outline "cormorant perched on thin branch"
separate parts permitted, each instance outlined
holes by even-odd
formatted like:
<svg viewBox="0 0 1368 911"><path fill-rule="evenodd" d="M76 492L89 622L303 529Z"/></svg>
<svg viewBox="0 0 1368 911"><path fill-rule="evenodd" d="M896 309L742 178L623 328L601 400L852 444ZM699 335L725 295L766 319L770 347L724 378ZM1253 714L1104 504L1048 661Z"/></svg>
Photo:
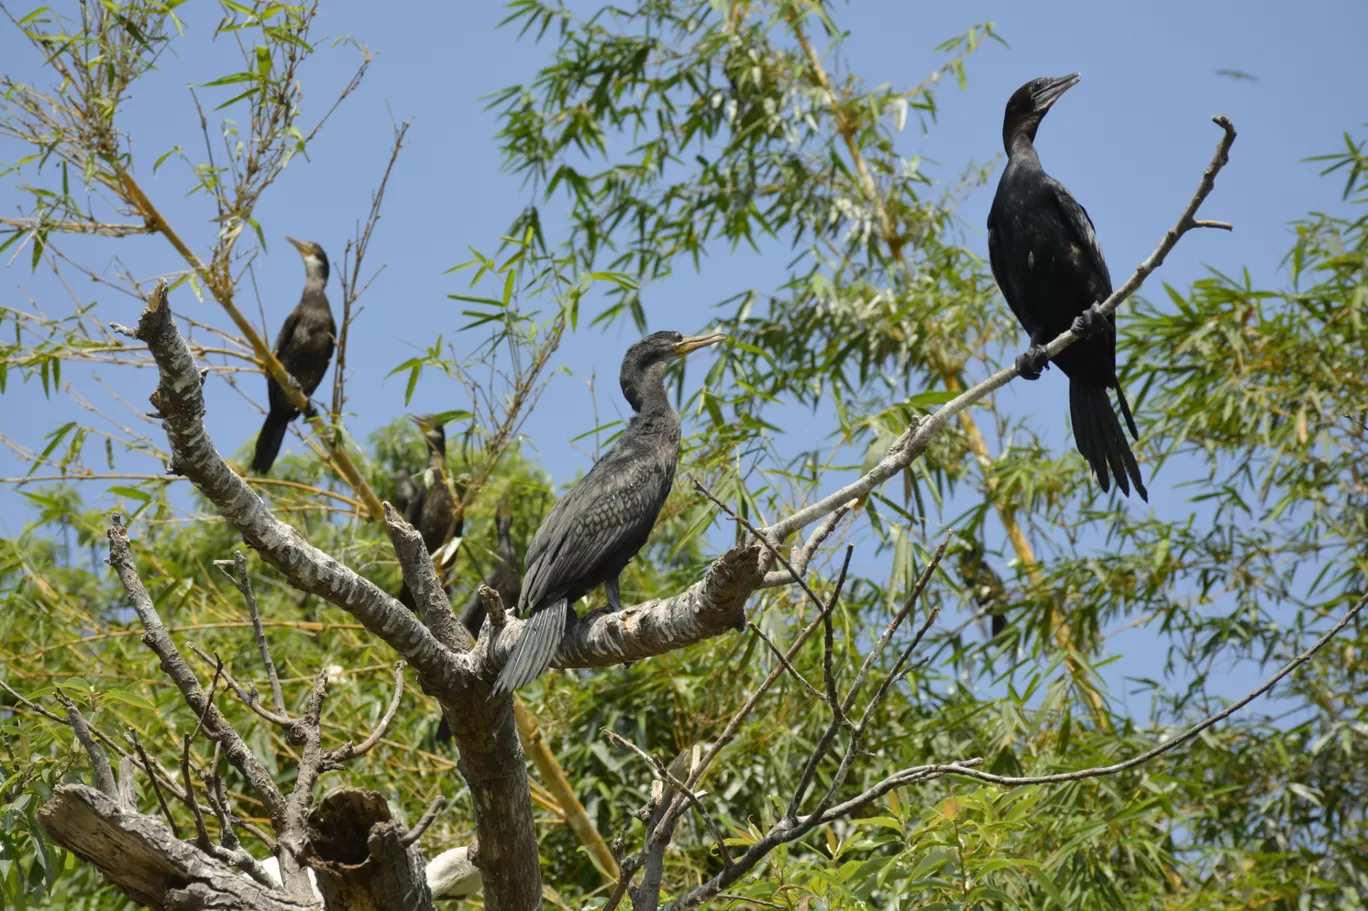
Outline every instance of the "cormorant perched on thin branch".
<svg viewBox="0 0 1368 911"><path fill-rule="evenodd" d="M329 260L319 244L286 237L287 241L298 250L306 265L306 283L300 302L287 317L278 334L274 349L275 355L306 396L312 395L327 371L335 346L336 326L324 291L329 275ZM251 469L257 475L267 475L279 453L288 425L299 413L279 385L267 375L269 411L258 437Z"/></svg>
<svg viewBox="0 0 1368 911"><path fill-rule="evenodd" d="M555 657L575 601L602 583L611 610L620 610L619 575L645 543L672 486L679 455L681 426L665 390L664 374L669 363L690 352L725 340L721 333L687 338L676 332L657 332L630 347L621 365L620 386L635 415L613 445L582 480L553 506L528 547L518 613L529 619L490 695L512 692L540 675Z"/></svg>
<svg viewBox="0 0 1368 911"><path fill-rule="evenodd" d="M444 428L435 415L425 415L412 418L422 432L429 451L428 465L423 477L423 484L417 487L406 508L406 520L418 530L430 555L436 556L449 541L460 536L463 528L463 517L457 513L457 503L446 460L446 440ZM416 607L411 593L405 583L397 599L411 610Z"/></svg>
<svg viewBox="0 0 1368 911"><path fill-rule="evenodd" d="M1129 496L1131 482L1142 499L1148 500L1140 470L1108 397L1108 387L1116 389L1121 410L1132 435L1138 440L1138 431L1115 371L1115 317L1102 314L1097 305L1112 295L1112 282L1089 216L1063 185L1044 172L1033 144L1037 129L1049 108L1081 78L1077 73L1065 77L1033 79L1013 94L1006 107L1003 136L1009 159L998 186L988 220L990 261L994 277L1017 319L1030 336L1030 349L1015 362L1023 378L1036 380L1046 363L1043 347L1067 329L1081 338L1053 360L1070 380L1070 409L1076 446L1092 469L1103 492L1110 490L1109 469L1121 491Z"/></svg>

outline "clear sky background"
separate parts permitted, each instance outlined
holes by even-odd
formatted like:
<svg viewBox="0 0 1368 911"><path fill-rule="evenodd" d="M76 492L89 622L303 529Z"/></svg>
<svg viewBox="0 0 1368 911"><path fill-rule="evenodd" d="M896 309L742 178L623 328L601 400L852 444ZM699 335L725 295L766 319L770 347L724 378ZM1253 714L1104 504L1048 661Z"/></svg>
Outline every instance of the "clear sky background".
<svg viewBox="0 0 1368 911"><path fill-rule="evenodd" d="M1151 251L1191 195L1220 135L1209 116L1230 115L1241 136L1202 215L1234 222L1235 233L1200 231L1184 239L1145 291L1153 296L1164 281L1183 289L1209 266L1232 273L1248 266L1257 284L1282 282L1278 263L1292 242L1288 222L1314 209L1340 211L1340 183L1298 160L1330 151L1367 119L1368 64L1360 46L1368 28L1368 5L1359 0L1157 3L1038 2L857 2L836 8L836 20L850 32L838 59L869 82L911 87L939 65L934 45L990 19L1011 48L990 43L969 59L967 91L942 86L940 120L924 136L912 121L901 137L902 153L930 159L938 176L950 181L971 161L986 162L1001 152L1001 110L1011 92L1031 77L1081 71L1084 80L1053 109L1037 140L1044 164L1089 210L1118 284ZM304 273L284 234L319 241L336 259L364 213L389 151L391 114L414 123L388 193L369 261L386 266L355 325L348 388L358 438L403 411L404 378L385 375L440 334L461 344L459 306L445 297L467 283L443 271L468 258L467 245L493 253L500 233L533 197L517 177L502 173L494 113L484 110L485 95L530 78L551 48L495 28L507 10L489 2L384 4L328 0L314 35L354 36L379 54L362 88L341 107L305 160L296 158L256 211L271 248L256 269L271 336L298 298ZM174 163L152 176L150 163L174 145L202 148L188 83L202 83L232 70L231 48L210 43L218 7L201 1L183 6L190 33L135 92L122 125L135 139L136 173L169 220L201 251L215 232L207 199L185 197L189 176ZM587 375L615 378L622 352L636 336L629 324L600 330L583 321L555 358L572 376L558 375L526 429L545 468L561 482L588 466L584 450L568 442L594 425ZM781 275L787 256L727 255L719 244L699 275L682 272L643 294L651 329L701 330L717 301ZM63 393L46 399L36 381L22 387L14 374L0 403L0 433L35 450L53 427L91 417ZM136 275L149 277L182 268L161 238L81 239L57 241L72 258L112 271L117 258ZM51 315L70 312L73 300L49 272L29 273L27 254L11 262L0 276L0 301L30 309L30 299ZM231 453L255 435L262 417L223 383L210 382L208 426L221 451ZM1004 408L1028 413L1065 448L1064 380L1054 371L1033 388L1018 382L1002 394ZM356 52L343 47L321 52L304 70L307 122L329 104L356 66ZM47 82L33 51L7 23L0 31L0 68L19 79ZM966 245L986 257L985 220L996 177L961 208ZM433 375L420 385L410 411L437 411L466 406L460 388ZM140 307L131 299L78 283L83 304L98 299L103 320L133 323ZM151 371L95 371L140 408L154 382ZM1150 481L1152 506L1164 517L1186 516L1192 509L1163 473ZM8 487L0 489L0 535L17 535L29 514L24 500ZM176 309L219 325L229 324L219 308L180 290ZM98 401L88 367L70 364L62 378ZM602 418L625 411L613 383L604 382L598 399ZM0 181L0 210L13 215L21 200L12 175ZM28 467L0 448L0 477L22 474ZM1257 82L1217 76L1221 68L1249 71ZM0 142L0 162L28 153ZM114 503L88 484L85 501ZM156 471L160 466L123 461L127 470ZM38 3L9 4L16 18Z"/></svg>

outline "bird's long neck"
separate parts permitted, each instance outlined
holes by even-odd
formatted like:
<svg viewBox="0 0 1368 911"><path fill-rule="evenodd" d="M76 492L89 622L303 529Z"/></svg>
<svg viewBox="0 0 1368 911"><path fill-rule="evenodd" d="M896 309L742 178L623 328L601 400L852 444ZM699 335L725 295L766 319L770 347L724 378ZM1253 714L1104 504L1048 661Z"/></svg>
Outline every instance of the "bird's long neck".
<svg viewBox="0 0 1368 911"><path fill-rule="evenodd" d="M429 450L429 467L438 473L444 473L446 469L446 442L444 428L438 428L423 434Z"/></svg>
<svg viewBox="0 0 1368 911"><path fill-rule="evenodd" d="M324 292L329 275L329 267L327 261L319 257L311 255L305 258L306 272L306 282L304 292L305 298L322 298L326 305L326 299Z"/></svg>
<svg viewBox="0 0 1368 911"><path fill-rule="evenodd" d="M1039 158L1033 143L1034 129L1028 130L1018 130L1008 134L1004 138L1004 142L1010 161L1014 163L1039 166Z"/></svg>
<svg viewBox="0 0 1368 911"><path fill-rule="evenodd" d="M651 364L643 373L623 378L622 386L624 395L633 409L642 417L669 416L677 418L666 391L664 383L665 363L660 362Z"/></svg>

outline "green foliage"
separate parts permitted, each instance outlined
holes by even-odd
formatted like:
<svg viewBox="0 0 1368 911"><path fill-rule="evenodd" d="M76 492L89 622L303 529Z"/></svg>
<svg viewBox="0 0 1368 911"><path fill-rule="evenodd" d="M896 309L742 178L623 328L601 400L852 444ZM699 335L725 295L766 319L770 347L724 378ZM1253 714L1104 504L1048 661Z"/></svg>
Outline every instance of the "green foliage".
<svg viewBox="0 0 1368 911"><path fill-rule="evenodd" d="M972 162L949 180L894 147L909 118L933 130L942 76L964 83L968 57L998 35L986 24L940 46L934 77L909 90L874 87L828 64L838 39L814 48L809 32L841 35L833 10L807 3L650 0L581 18L559 4L514 0L506 24L547 47L547 62L534 76L491 97L508 170L525 176L533 200L490 254L452 268L464 359L443 339L394 369L408 389L439 375L470 392L451 429L450 471L469 500L451 578L460 605L493 562L498 504L514 504L514 540L522 550L556 494L519 444L563 334L628 319L643 327L653 288L708 257L756 249L787 263L772 286L732 288L716 309L730 342L681 409L691 430L683 466L749 519L772 520L874 463L908 424L993 367L1014 329L983 265L957 235L955 205L990 173ZM835 673L844 687L947 530L955 543L918 609L944 612L921 650L926 660L889 693L843 792L847 798L909 765L979 756L998 774L1068 772L1129 758L1212 710L1229 667L1281 664L1366 584L1368 218L1313 214L1299 224L1282 289L1219 273L1128 307L1120 321L1148 462L1186 471L1192 516L1177 522L1123 509L1091 488L1081 458L1053 450L991 399L937 439L904 476L869 498L813 564L813 585L826 596L841 543L859 547L838 615ZM1368 891L1364 630L1361 626L1280 687L1267 714L1248 712L1156 762L1121 775L1050 787L1004 789L948 778L893 791L851 817L777 850L730 894L784 908L1362 908ZM59 687L112 739L131 729L166 762L195 721L139 641L140 629L101 561L107 517L86 507L75 481L93 475L86 462L164 446L71 423L51 432L30 463L72 483L25 485L34 521L0 549L0 652L5 683L49 710ZM617 669L552 673L523 692L600 833L638 847L650 773L600 734L605 727L663 759L716 736L774 660L750 632ZM179 39L174 3L106 3L84 29L43 9L18 24L36 45L89 55L89 122L35 121L28 88L7 83L2 132L23 142L59 128L67 138L16 166L31 222L0 242L29 242L39 263L50 231L90 227L69 183L114 181L131 154L115 116L131 85ZM311 52L308 9L226 3L220 30L242 39L243 67L202 88L251 126L229 167L194 161L195 191L213 200L228 251L272 177L315 136L296 127L298 66ZM143 575L175 639L221 656L236 678L266 691L241 599L214 566L242 543L170 480L118 481ZM124 908L126 901L44 837L33 816L58 783L88 777L87 761L67 727L0 693L0 907ZM325 707L325 746L362 738L387 704L392 656L342 611L291 590L252 557L251 572L292 709L301 705L319 668L337 667ZM707 777L705 799L736 851L754 842L779 816L828 718L804 686L785 674ZM434 704L412 684L382 746L330 780L376 789L410 820L438 793L455 799L424 844L467 842L474 829L454 757L433 741ZM262 495L313 543L389 590L400 580L382 528L355 520L356 499L322 459L285 457ZM0 394L47 395L67 362L106 354L129 367L137 352L111 347L93 310L51 319L4 308ZM733 533L682 483L622 585L628 601L674 594L694 581ZM600 900L601 880L570 831L538 800L545 878L566 908ZM1089 697L1110 636L1145 623L1158 640L1137 708L1104 691L1100 711ZM394 499L393 470L423 466L427 451L410 424L399 420L349 450L379 497ZM720 854L698 817L686 817L667 860L667 898L721 870ZM752 597L747 615L782 648L816 613L799 591L777 587ZM218 703L281 780L293 775L293 748L231 696ZM1346 135L1344 150L1319 160L1360 214L1368 200L1365 146ZM820 651L809 646L794 662L806 680L821 681ZM262 811L228 771L238 811L257 823ZM1013 523L1036 557L999 546ZM988 612L1008 620L994 638L976 632ZM139 807L156 812L144 780ZM549 200L565 219L543 222Z"/></svg>

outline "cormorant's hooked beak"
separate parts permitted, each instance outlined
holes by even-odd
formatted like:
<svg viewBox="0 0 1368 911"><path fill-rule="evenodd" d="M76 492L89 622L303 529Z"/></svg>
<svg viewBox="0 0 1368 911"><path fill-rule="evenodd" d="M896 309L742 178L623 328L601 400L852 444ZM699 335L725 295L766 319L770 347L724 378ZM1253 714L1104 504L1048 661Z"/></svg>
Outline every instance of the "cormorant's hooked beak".
<svg viewBox="0 0 1368 911"><path fill-rule="evenodd" d="M1033 93L1032 98L1036 111L1044 113L1069 89L1081 82L1081 74L1076 72L1066 76L1052 79L1042 88Z"/></svg>
<svg viewBox="0 0 1368 911"><path fill-rule="evenodd" d="M298 250L301 256L307 258L313 254L311 244L307 242L301 241L287 235L285 239Z"/></svg>
<svg viewBox="0 0 1368 911"><path fill-rule="evenodd" d="M688 337L676 344L675 349L676 356L684 356L693 351L719 343L727 339L727 335L723 333L714 333L708 335Z"/></svg>

